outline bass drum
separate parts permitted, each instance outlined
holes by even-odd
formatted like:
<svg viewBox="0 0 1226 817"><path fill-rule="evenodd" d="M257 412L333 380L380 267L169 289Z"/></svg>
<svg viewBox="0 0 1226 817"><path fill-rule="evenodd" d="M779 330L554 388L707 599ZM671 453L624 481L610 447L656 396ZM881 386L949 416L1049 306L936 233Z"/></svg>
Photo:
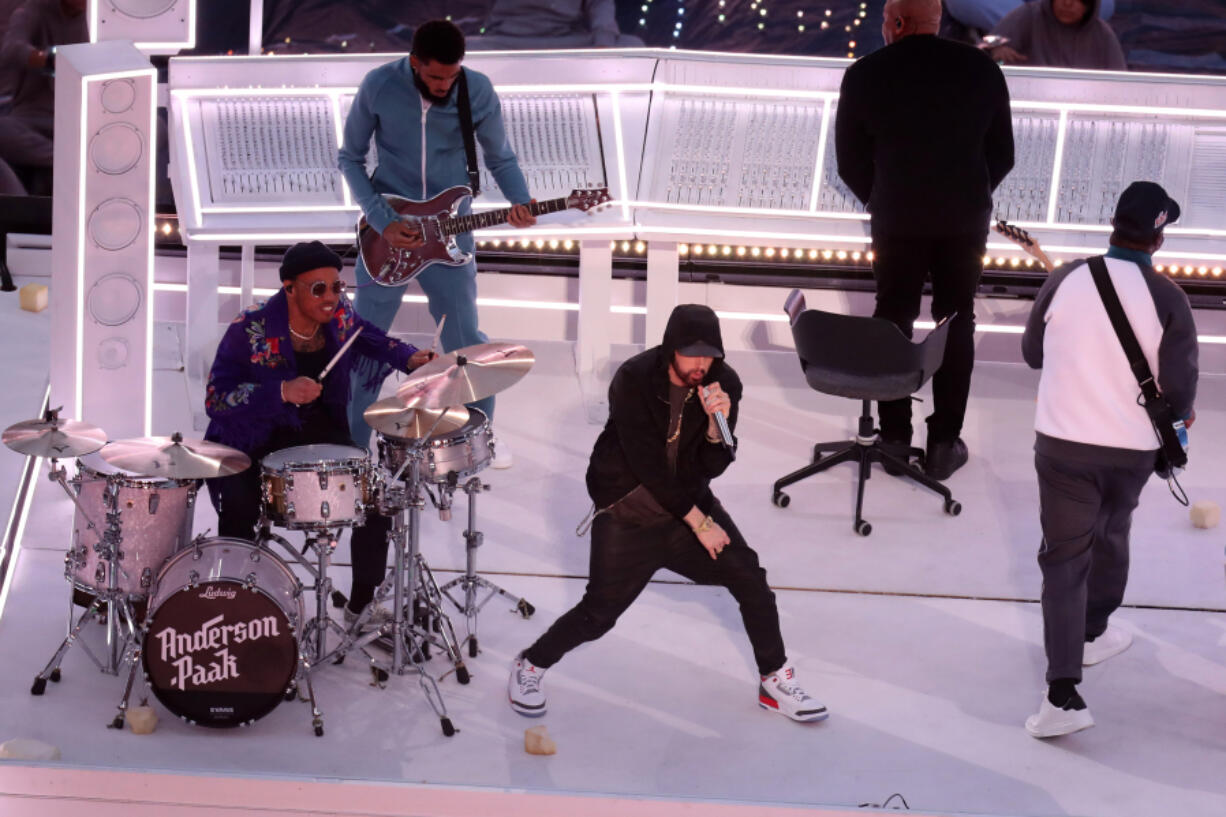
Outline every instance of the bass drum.
<svg viewBox="0 0 1226 817"><path fill-rule="evenodd" d="M303 586L281 559L271 552L239 538L199 539L170 559L159 574L144 637L143 662L147 681L155 696L169 710L190 723L211 727L232 727L246 725L269 713L285 697L299 669L298 631L304 619Z"/></svg>

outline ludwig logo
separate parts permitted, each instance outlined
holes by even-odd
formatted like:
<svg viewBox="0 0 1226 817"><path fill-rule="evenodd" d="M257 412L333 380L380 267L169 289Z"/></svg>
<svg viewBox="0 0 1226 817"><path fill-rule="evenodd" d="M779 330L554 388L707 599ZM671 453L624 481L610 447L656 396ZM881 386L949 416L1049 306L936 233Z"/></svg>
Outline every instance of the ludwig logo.
<svg viewBox="0 0 1226 817"><path fill-rule="evenodd" d="M210 585L205 591L199 594L199 598L208 599L224 598L230 600L236 599L236 589L232 588L221 588L215 585Z"/></svg>

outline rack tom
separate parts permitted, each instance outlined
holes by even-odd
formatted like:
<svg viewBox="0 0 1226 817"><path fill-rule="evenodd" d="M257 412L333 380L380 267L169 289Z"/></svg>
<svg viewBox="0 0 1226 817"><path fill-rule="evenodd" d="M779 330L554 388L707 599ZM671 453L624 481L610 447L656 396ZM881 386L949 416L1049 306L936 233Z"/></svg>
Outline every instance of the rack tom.
<svg viewBox="0 0 1226 817"><path fill-rule="evenodd" d="M421 455L422 459L420 477L425 481L437 484L462 481L486 468L492 461L494 452L493 433L487 416L478 409L469 407L469 418L462 427L430 439L424 447L420 446L419 438L397 436L380 432L377 437L380 462L392 475L400 471L402 479L408 477L408 468L404 466L409 456Z"/></svg>
<svg viewBox="0 0 1226 817"><path fill-rule="evenodd" d="M354 447L329 444L313 444L282 449L264 457L261 465L262 497L265 515L275 524L293 530L315 530L363 525L371 495L369 458L366 452Z"/></svg>

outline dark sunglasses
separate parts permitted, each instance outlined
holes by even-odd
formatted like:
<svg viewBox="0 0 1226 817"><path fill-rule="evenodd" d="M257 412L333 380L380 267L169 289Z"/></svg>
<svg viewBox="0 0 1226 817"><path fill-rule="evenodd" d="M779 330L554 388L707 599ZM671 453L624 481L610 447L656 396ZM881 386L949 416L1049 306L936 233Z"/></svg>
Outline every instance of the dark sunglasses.
<svg viewBox="0 0 1226 817"><path fill-rule="evenodd" d="M311 286L309 291L312 296L316 298L321 298L325 295L329 288L327 282L323 281L316 281ZM347 288L347 283L342 280L337 280L331 284L331 291L338 296L344 294Z"/></svg>

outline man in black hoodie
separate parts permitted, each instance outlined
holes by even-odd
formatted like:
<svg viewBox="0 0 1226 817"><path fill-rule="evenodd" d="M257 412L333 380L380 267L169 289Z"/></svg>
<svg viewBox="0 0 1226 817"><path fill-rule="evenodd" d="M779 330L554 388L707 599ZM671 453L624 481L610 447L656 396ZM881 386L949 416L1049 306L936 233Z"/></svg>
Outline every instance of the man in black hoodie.
<svg viewBox="0 0 1226 817"><path fill-rule="evenodd" d="M720 475L734 459L736 440L724 444L716 415L720 414L734 431L743 387L735 371L723 361L722 337L716 314L706 306L686 303L673 309L661 344L630 359L617 370L609 390L610 417L594 446L586 479L596 510L591 532L590 578L583 599L512 663L508 696L513 710L530 717L545 715L546 700L540 684L545 671L576 646L606 634L660 568L667 568L695 582L727 587L738 602L760 675L759 705L801 722L825 719L828 710L800 688L784 648L775 600L758 559L710 489L710 480Z"/></svg>
<svg viewBox="0 0 1226 817"><path fill-rule="evenodd" d="M836 119L836 150L840 177L870 211L877 298L874 316L891 320L909 337L919 312L925 278L932 278L932 315L938 320L953 315L942 365L932 379L934 412L929 418L925 470L935 479L946 479L969 459L965 443L960 439L974 361L974 297L980 277L994 190L1013 166L1014 155L1009 93L1001 70L977 48L937 38L941 9L940 0L890 0L885 5L882 32L888 45L850 65L843 78ZM910 399L879 404L880 433L885 446L905 458L912 439Z"/></svg>

